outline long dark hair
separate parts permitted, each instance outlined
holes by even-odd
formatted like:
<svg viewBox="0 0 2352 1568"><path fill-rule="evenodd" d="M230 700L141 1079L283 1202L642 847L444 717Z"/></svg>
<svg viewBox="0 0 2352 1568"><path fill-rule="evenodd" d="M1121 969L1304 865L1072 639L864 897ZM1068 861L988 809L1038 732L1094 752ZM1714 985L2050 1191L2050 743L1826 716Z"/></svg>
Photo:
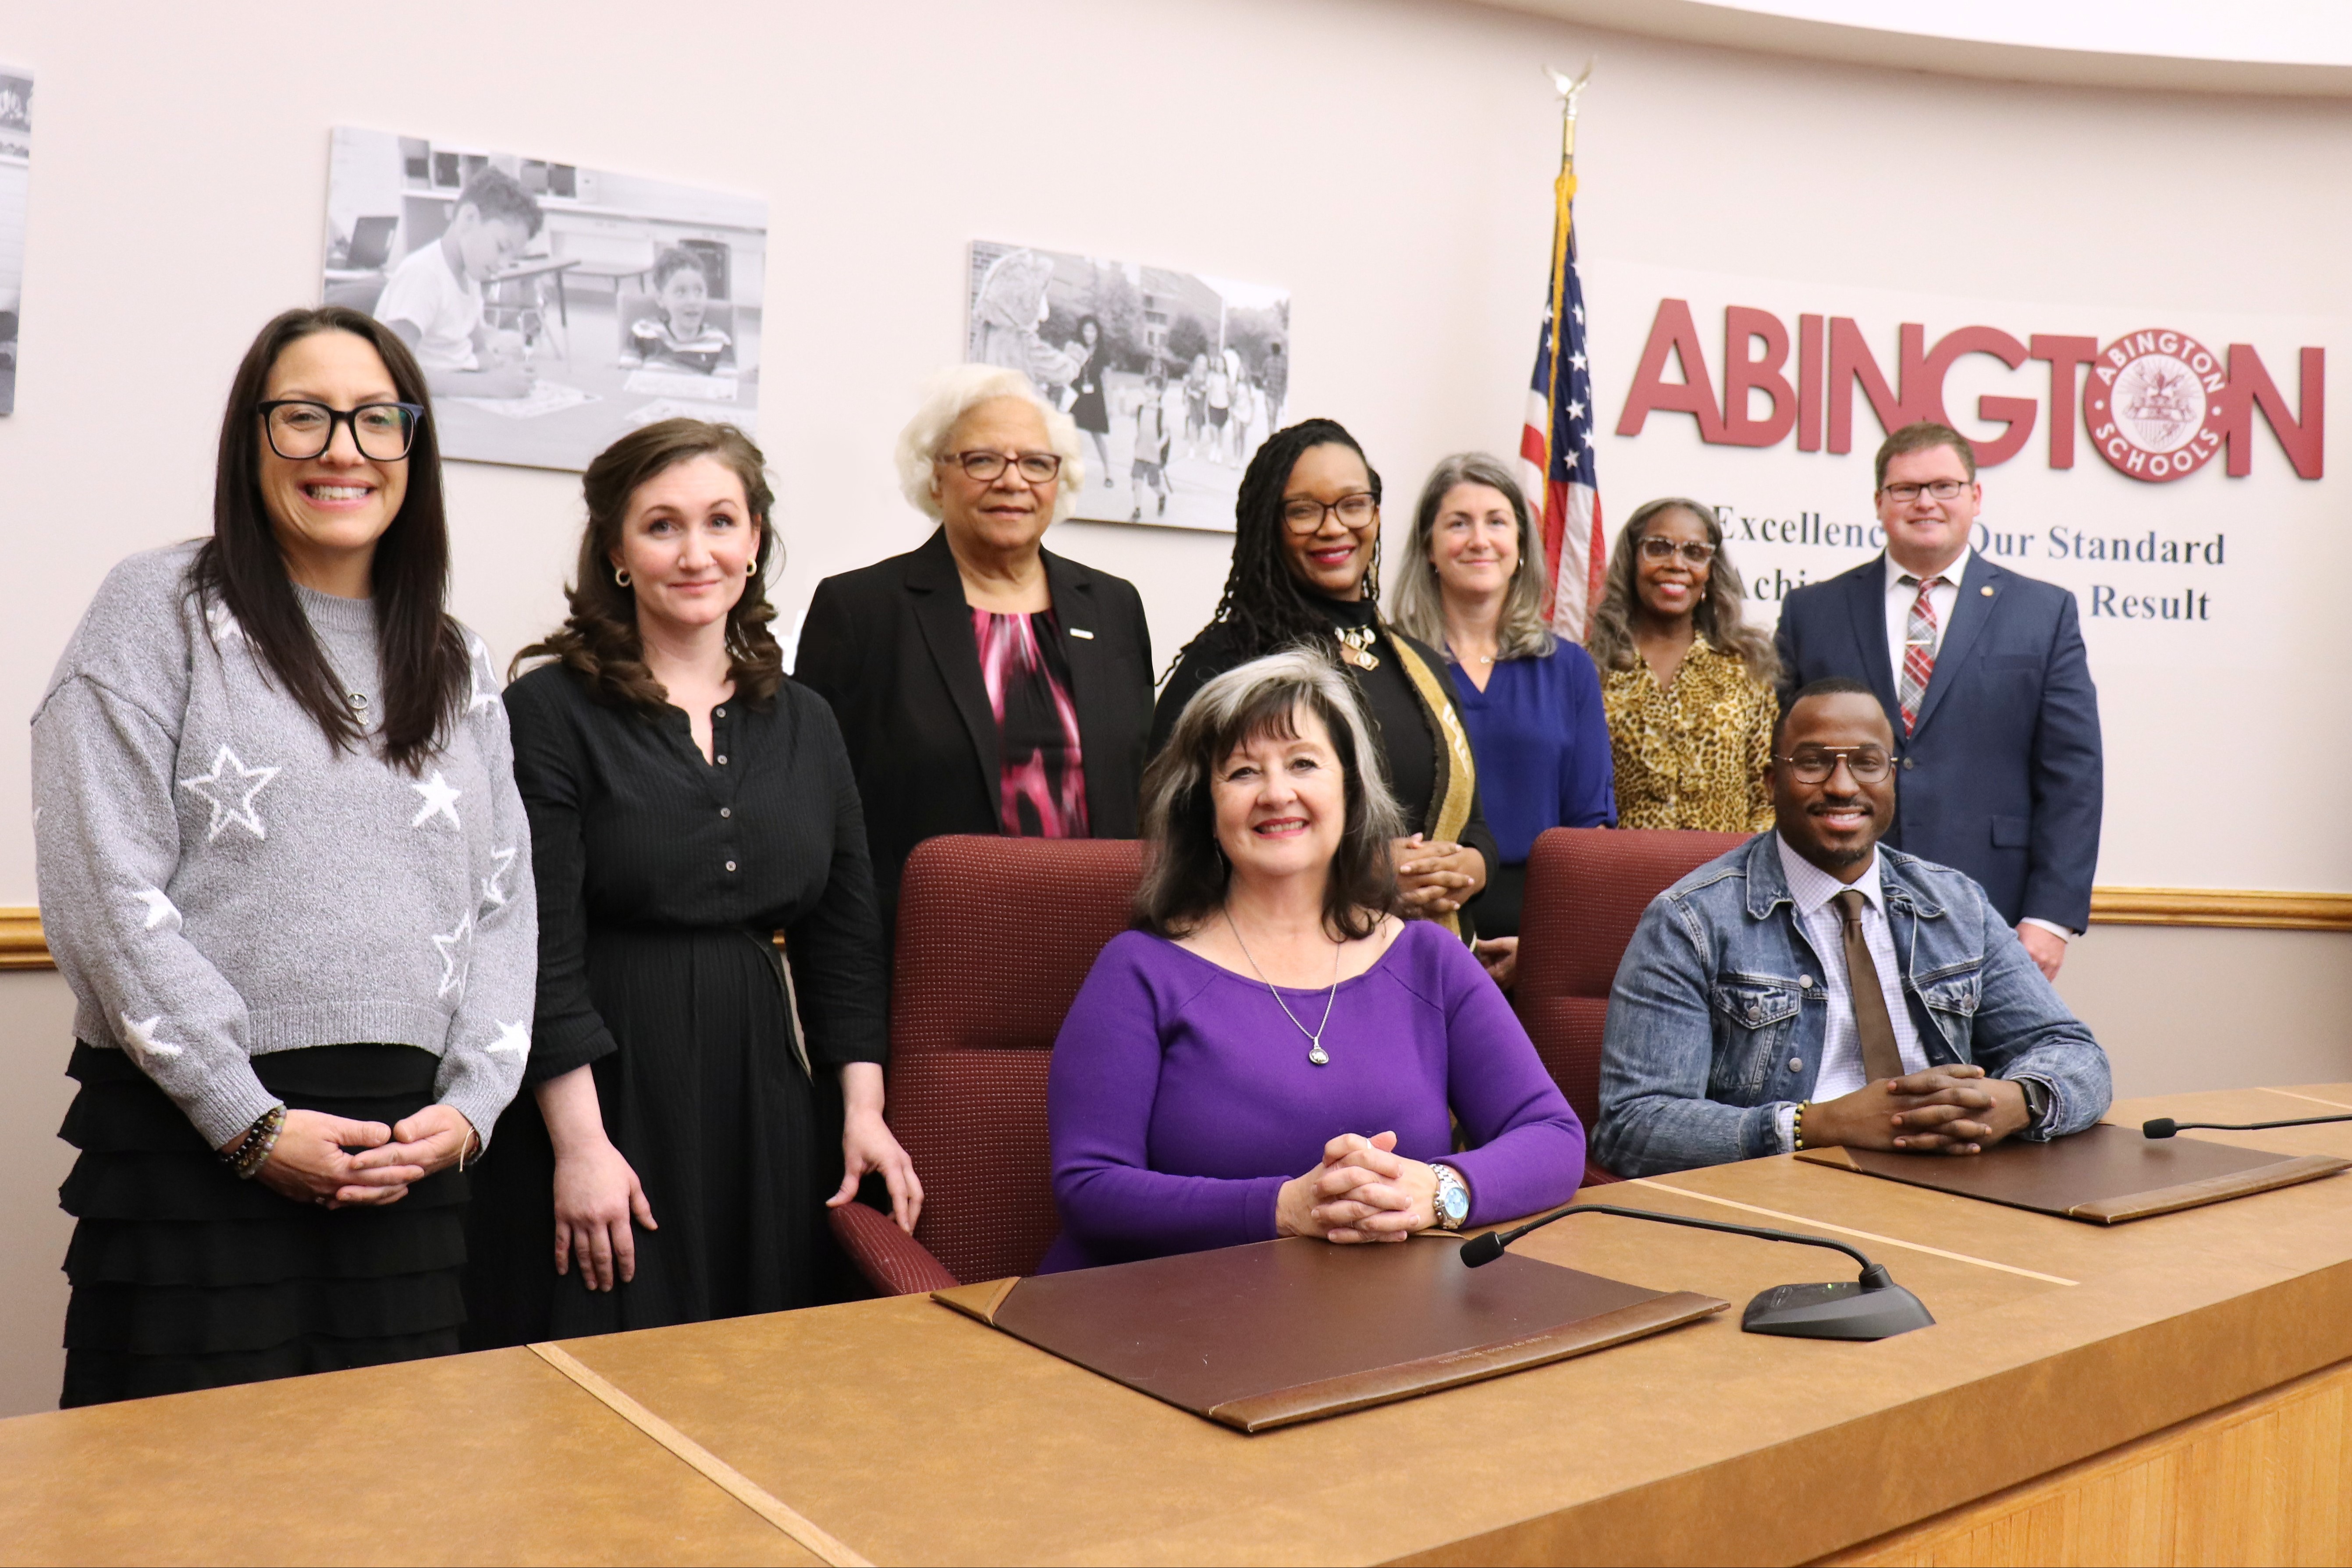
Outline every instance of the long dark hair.
<svg viewBox="0 0 2352 1568"><path fill-rule="evenodd" d="M616 441L593 459L582 479L587 516L567 597L571 613L561 628L514 656L509 675L530 659L552 657L585 679L593 694L615 706L655 711L667 703L667 692L645 663L634 589L617 582L611 560L619 546L631 500L640 487L674 465L707 455L719 459L741 482L748 510L761 531L754 571L727 616L725 635L737 696L758 706L772 701L782 679L782 652L767 626L776 614L764 591L767 571L777 548L772 521L773 497L760 448L736 426L684 418L656 422Z"/></svg>
<svg viewBox="0 0 2352 1568"><path fill-rule="evenodd" d="M1370 935L1388 914L1410 915L1399 896L1391 846L1402 830L1401 815L1380 770L1377 749L1354 684L1327 651L1322 644L1292 647L1243 665L1207 682L1186 705L1167 743L1146 770L1142 783L1143 828L1150 859L1135 901L1137 923L1171 940L1197 930L1224 904L1229 867L1217 844L1213 786L1215 770L1236 747L1257 737L1296 738L1298 713L1310 710L1324 723L1342 768L1345 803L1342 832L1327 875L1323 903L1325 927L1334 934L1353 941Z"/></svg>
<svg viewBox="0 0 2352 1568"><path fill-rule="evenodd" d="M1586 640L1588 649L1601 670L1633 669L1642 660L1631 626L1637 599L1638 552L1651 521L1674 510L1686 511L1700 523L1715 551L1706 590L1692 612L1696 631L1716 650L1739 658L1757 683L1769 688L1777 683L1780 666L1770 636L1744 623L1745 585L1726 548L1721 524L1712 508L1687 498L1671 497L1646 501L1631 515L1613 546L1605 576L1602 599L1593 612Z"/></svg>
<svg viewBox="0 0 2352 1568"><path fill-rule="evenodd" d="M286 348L314 332L344 331L368 342L379 355L401 401L426 407L407 457L407 483L402 506L375 547L370 574L375 632L384 704L378 742L385 761L413 774L439 746L469 694L469 659L458 628L444 610L449 570L449 547L436 434L425 378L409 351L394 334L367 315L339 306L288 310L267 324L245 355L232 384L218 445L213 531L190 567L191 586L202 599L226 606L270 679L309 714L337 750L359 749L366 740L297 596L259 484L262 404L271 370Z"/></svg>
<svg viewBox="0 0 2352 1568"><path fill-rule="evenodd" d="M1301 640L1328 641L1329 621L1314 607L1315 595L1293 573L1285 555L1284 491L1297 459L1308 449L1324 445L1344 446L1363 460L1375 503L1381 498L1381 481L1360 446L1342 426L1328 419L1310 418L1273 434L1261 445L1246 469L1237 495L1235 536L1229 576L1210 624L1230 626L1236 640L1233 652L1244 658L1259 657ZM1379 542L1376 536L1363 586L1363 597L1378 605Z"/></svg>

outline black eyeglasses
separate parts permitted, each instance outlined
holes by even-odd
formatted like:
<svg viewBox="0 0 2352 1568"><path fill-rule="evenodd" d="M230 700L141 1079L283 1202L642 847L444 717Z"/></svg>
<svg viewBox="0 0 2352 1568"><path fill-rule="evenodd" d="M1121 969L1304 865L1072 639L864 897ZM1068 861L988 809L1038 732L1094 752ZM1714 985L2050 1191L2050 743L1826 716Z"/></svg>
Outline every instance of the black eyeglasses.
<svg viewBox="0 0 2352 1568"><path fill-rule="evenodd" d="M261 404L258 409L271 449L281 458L297 461L314 459L328 451L339 423L350 426L357 450L370 460L391 461L406 458L425 412L424 406L402 403L366 404L344 412L320 403L305 400L276 400Z"/></svg>
<svg viewBox="0 0 2352 1568"><path fill-rule="evenodd" d="M1032 484L1043 484L1056 479L1064 459L1058 454L1032 452L1012 455L992 451L975 450L941 456L940 461L955 463L974 481L992 484L1011 467L1016 468L1021 479Z"/></svg>
<svg viewBox="0 0 2352 1568"><path fill-rule="evenodd" d="M1307 497L1286 497L1283 505L1283 521L1290 532L1305 536L1318 531L1327 517L1335 513L1349 530L1360 532L1375 519L1378 501L1368 492L1356 492L1328 504Z"/></svg>
<svg viewBox="0 0 2352 1568"><path fill-rule="evenodd" d="M1856 784L1873 784L1886 777L1892 767L1892 760L1885 751L1874 746L1842 748L1802 746L1794 752L1778 759L1789 766L1796 781L1813 785L1829 781L1842 762Z"/></svg>
<svg viewBox="0 0 2352 1568"><path fill-rule="evenodd" d="M1662 538L1644 537L1640 542L1640 552L1644 559L1662 562L1672 559L1678 554L1686 564L1695 568L1707 565L1716 552L1715 545L1702 542L1677 542Z"/></svg>
<svg viewBox="0 0 2352 1568"><path fill-rule="evenodd" d="M1885 484L1880 491L1888 500L1898 503L1906 504L1916 500L1923 492L1936 500L1944 500L1954 499L1969 486L1967 481L1948 479L1923 483L1905 482Z"/></svg>

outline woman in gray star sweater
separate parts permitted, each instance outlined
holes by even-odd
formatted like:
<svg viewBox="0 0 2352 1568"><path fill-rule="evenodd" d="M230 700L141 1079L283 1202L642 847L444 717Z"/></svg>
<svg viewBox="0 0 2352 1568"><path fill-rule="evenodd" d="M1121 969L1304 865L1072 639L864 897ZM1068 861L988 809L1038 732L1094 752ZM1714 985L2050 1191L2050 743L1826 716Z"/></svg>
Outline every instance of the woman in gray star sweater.
<svg viewBox="0 0 2352 1568"><path fill-rule="evenodd" d="M331 308L287 312L266 327L237 372L223 428L211 540L133 555L110 572L62 658L33 723L36 837L45 935L79 1001L71 1074L81 1085L62 1132L81 1152L60 1196L79 1221L68 1258L66 1406L411 1358L457 1348L467 1161L479 1150L520 1080L529 1047L537 956L527 823L513 781L506 717L486 647L443 612L449 546L422 374L399 341L363 315Z"/></svg>

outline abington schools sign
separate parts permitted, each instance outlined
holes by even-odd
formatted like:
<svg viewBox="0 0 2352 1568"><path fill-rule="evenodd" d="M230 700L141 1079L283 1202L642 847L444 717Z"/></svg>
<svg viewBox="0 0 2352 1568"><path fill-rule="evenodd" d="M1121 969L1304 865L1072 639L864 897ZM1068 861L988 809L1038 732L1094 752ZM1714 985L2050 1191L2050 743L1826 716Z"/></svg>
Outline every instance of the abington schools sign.
<svg viewBox="0 0 2352 1568"><path fill-rule="evenodd" d="M1950 424L1943 392L1951 367L1966 354L1987 354L2016 371L2032 360L2047 365L2046 397L1985 395L1978 399L1977 417L2001 429L1974 445L1979 467L1993 467L2021 454L2041 429L2049 468L2074 468L2080 437L2120 474L2151 483L2182 479L2223 453L2225 473L2241 478L2252 472L2255 420L2265 424L2295 474L2307 480L2323 476L2325 349L2299 350L2297 397L2291 403L2252 345L2235 342L2220 352L2184 333L2160 327L2134 331L2103 345L2089 336L2033 333L2023 340L1989 326L1962 326L1928 345L1921 323L1902 322L1892 383L1853 318L1800 314L1793 329L1771 311L1734 304L1724 310L1720 392L1687 300L1662 298L1616 429L1620 437L1638 436L1654 411L1689 414L1708 444L1769 448L1793 437L1798 451L1851 452L1855 390L1888 432L1920 419ZM1666 380L1668 357L1677 360L1680 381Z"/></svg>

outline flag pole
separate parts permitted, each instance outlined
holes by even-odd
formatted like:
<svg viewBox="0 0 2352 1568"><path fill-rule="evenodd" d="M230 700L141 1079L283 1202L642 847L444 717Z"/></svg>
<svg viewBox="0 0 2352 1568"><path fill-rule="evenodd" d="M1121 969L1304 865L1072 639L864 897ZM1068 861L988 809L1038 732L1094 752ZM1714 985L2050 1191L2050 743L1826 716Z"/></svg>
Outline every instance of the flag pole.
<svg viewBox="0 0 2352 1568"><path fill-rule="evenodd" d="M1555 68L1544 68L1562 102L1562 163L1556 181L1556 213L1551 276L1558 279L1565 267L1572 221L1573 200L1577 187L1574 161L1577 120L1580 97L1589 83L1595 62L1590 58L1582 73L1572 79ZM1559 312L1555 312L1551 343L1554 364L1558 364L1563 330Z"/></svg>

